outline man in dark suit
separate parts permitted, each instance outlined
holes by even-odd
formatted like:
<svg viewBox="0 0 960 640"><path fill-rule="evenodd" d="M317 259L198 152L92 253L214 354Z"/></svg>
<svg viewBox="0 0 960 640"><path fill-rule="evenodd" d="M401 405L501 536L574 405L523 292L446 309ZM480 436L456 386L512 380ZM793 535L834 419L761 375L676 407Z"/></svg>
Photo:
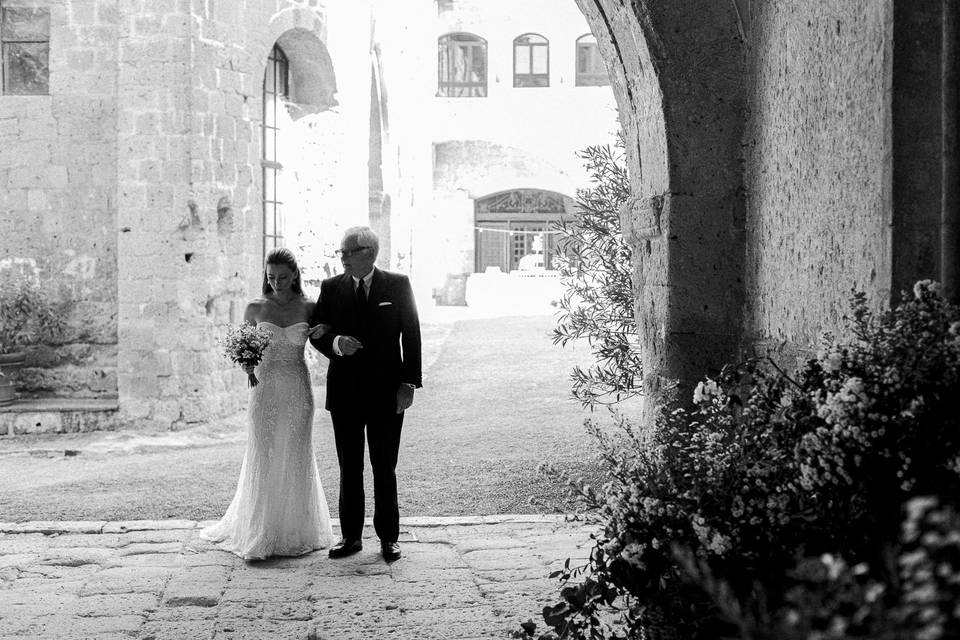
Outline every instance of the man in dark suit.
<svg viewBox="0 0 960 640"><path fill-rule="evenodd" d="M411 285L407 276L380 270L374 266L379 249L378 236L368 227L352 227L345 232L339 253L345 273L324 280L311 325L324 324L328 330L310 342L329 359L326 405L332 419L340 472L339 515L343 539L328 552L333 559L360 552L365 503L363 479L365 429L374 481L374 528L380 540L383 557L389 562L400 558L396 468L404 411L412 405L415 389L421 387L421 343L419 321Z"/></svg>

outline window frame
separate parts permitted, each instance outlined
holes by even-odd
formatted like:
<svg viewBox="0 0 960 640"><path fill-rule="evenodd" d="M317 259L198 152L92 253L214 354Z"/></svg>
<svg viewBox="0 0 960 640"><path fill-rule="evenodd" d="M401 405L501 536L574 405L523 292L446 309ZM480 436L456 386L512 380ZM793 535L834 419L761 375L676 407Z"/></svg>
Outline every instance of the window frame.
<svg viewBox="0 0 960 640"><path fill-rule="evenodd" d="M538 88L550 86L550 41L540 33L529 32L517 36L513 41L513 88ZM533 73L534 57L534 50L539 47L546 48L546 73ZM528 48L528 73L517 73L517 51L522 47ZM543 42L525 43L518 42L523 38L532 37L540 38ZM526 82L517 82L523 78Z"/></svg>
<svg viewBox="0 0 960 640"><path fill-rule="evenodd" d="M50 95L50 7L4 6L0 2L0 96L39 96ZM46 45L43 53L45 60L45 74L43 90L38 92L28 92L10 91L7 80L10 76L8 60L8 48L15 45ZM46 32L43 37L27 37L16 39L4 39L3 26L5 19L5 13L11 10L31 10L46 16Z"/></svg>
<svg viewBox="0 0 960 640"><path fill-rule="evenodd" d="M263 247L264 260L270 250L284 245L282 203L279 192L279 179L283 166L277 156L277 140L279 133L277 114L282 107L281 98L288 96L290 88L289 59L279 44L274 44L269 55L264 74L262 123L261 183ZM272 87L267 85L272 78Z"/></svg>
<svg viewBox="0 0 960 640"><path fill-rule="evenodd" d="M575 86L610 86L610 78L602 58L596 38L592 33L588 33L582 35L575 40ZM585 49L589 46L592 51L591 59L593 70L581 71L580 66L580 56L581 48ZM598 64L601 71L596 71Z"/></svg>
<svg viewBox="0 0 960 640"><path fill-rule="evenodd" d="M472 98L484 98L488 96L488 81L489 71L488 48L487 40L475 34L467 32L449 32L438 37L437 58L438 87L437 92L437 97ZM465 44L469 45L469 67L474 68L475 52L479 50L482 55L482 79L475 81L461 81L449 79L452 75L451 62L453 58L451 54L455 47L461 47ZM448 79L445 79L445 70Z"/></svg>

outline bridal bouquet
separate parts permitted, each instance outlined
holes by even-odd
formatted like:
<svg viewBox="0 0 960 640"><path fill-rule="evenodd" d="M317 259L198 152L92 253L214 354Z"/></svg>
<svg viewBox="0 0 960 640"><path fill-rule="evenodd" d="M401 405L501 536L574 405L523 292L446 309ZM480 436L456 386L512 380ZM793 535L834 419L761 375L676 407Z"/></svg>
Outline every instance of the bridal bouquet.
<svg viewBox="0 0 960 640"><path fill-rule="evenodd" d="M262 361L264 352L270 343L271 337L270 333L263 329L249 324L240 324L242 325L229 327L223 338L218 341L223 350L224 355L230 360L242 366L256 366ZM248 376L248 383L250 387L256 386L260 383L252 371Z"/></svg>

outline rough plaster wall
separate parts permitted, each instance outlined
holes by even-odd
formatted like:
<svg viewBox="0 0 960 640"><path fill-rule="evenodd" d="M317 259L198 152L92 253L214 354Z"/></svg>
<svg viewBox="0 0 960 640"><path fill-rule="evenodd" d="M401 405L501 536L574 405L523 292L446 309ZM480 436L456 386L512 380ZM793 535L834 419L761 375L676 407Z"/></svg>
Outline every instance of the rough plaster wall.
<svg viewBox="0 0 960 640"><path fill-rule="evenodd" d="M118 15L115 1L76 0L61 2L17 3L51 8L50 96L0 96L0 259L26 259L35 265L45 286L59 295L77 302L69 321L65 344L32 349L19 383L26 395L68 397L108 397L117 395L116 359L117 351L116 172L117 168L115 71Z"/></svg>
<svg viewBox="0 0 960 640"><path fill-rule="evenodd" d="M861 0L826 4L796 0L755 4L749 34L751 66L750 117L745 134L747 207L746 343L792 351L814 345L821 330L839 328L851 287L864 288L875 302L887 299L890 279L887 227L890 217L889 75L892 10L889 0Z"/></svg>

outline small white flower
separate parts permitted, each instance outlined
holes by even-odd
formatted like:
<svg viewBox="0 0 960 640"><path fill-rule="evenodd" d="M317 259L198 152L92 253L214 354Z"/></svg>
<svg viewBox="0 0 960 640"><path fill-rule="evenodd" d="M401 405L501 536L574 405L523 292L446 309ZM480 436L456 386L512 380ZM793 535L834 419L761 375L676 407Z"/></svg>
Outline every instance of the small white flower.
<svg viewBox="0 0 960 640"><path fill-rule="evenodd" d="M839 371L842 364L842 356L839 352L833 351L825 355L821 360L821 366L824 371L828 373Z"/></svg>
<svg viewBox="0 0 960 640"><path fill-rule="evenodd" d="M719 386L716 382L709 378L704 381L700 381L695 388L693 396L693 401L695 404L699 404L712 401L720 392Z"/></svg>
<svg viewBox="0 0 960 640"><path fill-rule="evenodd" d="M934 295L939 295L940 289L939 283L929 279L919 281L914 284L913 291L914 296L916 299L920 299L925 291L927 291Z"/></svg>

